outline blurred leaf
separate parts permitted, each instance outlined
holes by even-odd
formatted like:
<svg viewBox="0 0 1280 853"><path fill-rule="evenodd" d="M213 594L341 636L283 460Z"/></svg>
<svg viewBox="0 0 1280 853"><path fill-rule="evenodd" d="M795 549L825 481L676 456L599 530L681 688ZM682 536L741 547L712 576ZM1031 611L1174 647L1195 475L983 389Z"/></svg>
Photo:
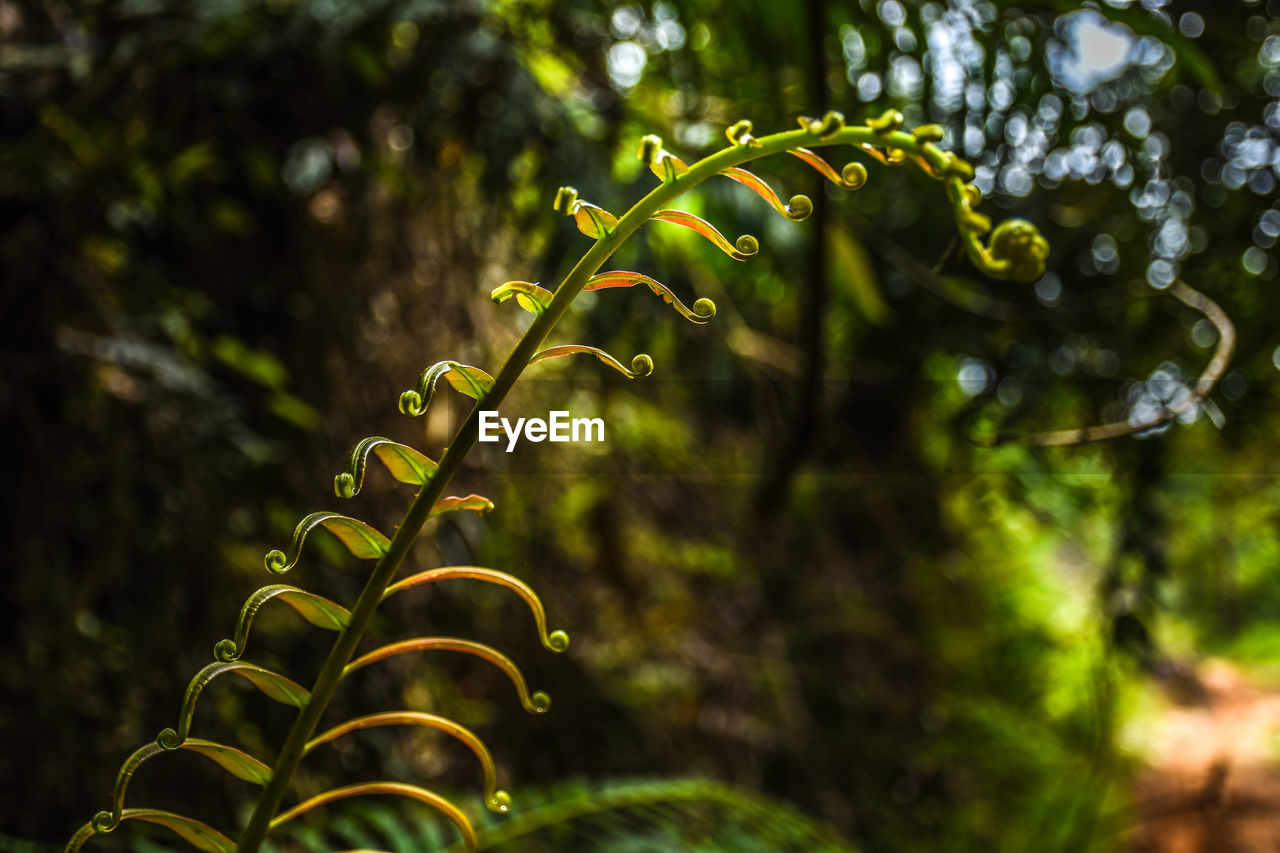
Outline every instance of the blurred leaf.
<svg viewBox="0 0 1280 853"><path fill-rule="evenodd" d="M287 382L289 377L288 370L280 360L269 351L252 349L236 338L228 335L220 335L211 343L211 352L217 360L249 379L265 387L275 390L282 388Z"/></svg>
<svg viewBox="0 0 1280 853"><path fill-rule="evenodd" d="M210 741L189 737L181 746L185 750L196 752L214 761L240 779L264 786L270 780L271 770L266 765L240 750Z"/></svg>
<svg viewBox="0 0 1280 853"><path fill-rule="evenodd" d="M830 254L830 274L836 285L850 295L856 308L872 325L883 328L888 322L891 311L882 294L882 290L873 265L863 246L847 229L835 226L827 228L827 236Z"/></svg>
<svg viewBox="0 0 1280 853"><path fill-rule="evenodd" d="M494 504L490 499L475 494L462 497L446 497L436 502L431 513L432 517L448 512L464 510L471 510L481 514L485 514L493 510Z"/></svg>

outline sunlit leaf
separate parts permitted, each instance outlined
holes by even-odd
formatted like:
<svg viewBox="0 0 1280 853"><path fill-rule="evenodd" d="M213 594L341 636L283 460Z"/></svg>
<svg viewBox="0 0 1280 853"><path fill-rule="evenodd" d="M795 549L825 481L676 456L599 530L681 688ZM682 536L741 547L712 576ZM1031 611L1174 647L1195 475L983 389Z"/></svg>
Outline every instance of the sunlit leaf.
<svg viewBox="0 0 1280 853"><path fill-rule="evenodd" d="M205 687L215 679L226 674L234 674L250 682L262 693L275 701L301 709L305 707L310 698L309 692L299 684L284 676L251 663L221 661L206 665L192 679L185 694L177 728L162 730L155 741L166 750L178 749L187 741L198 701Z"/></svg>
<svg viewBox="0 0 1280 853"><path fill-rule="evenodd" d="M97 813L92 820L90 825L94 832L105 833L113 831L125 817L124 801L130 781L143 764L155 757L170 751L156 742L151 742L136 750L122 765L118 773L113 790L111 808ZM241 779L263 785L270 775L270 769L242 751L205 740L189 738L180 744L180 748L202 754L212 759Z"/></svg>
<svg viewBox="0 0 1280 853"><path fill-rule="evenodd" d="M689 170L687 164L679 158L663 150L659 158L650 164L650 169L656 176L665 181L670 181L681 175L686 174Z"/></svg>
<svg viewBox="0 0 1280 853"><path fill-rule="evenodd" d="M411 447L388 441L381 441L372 446L374 453L398 482L415 485L425 485L436 471L437 465L433 460Z"/></svg>
<svg viewBox="0 0 1280 853"><path fill-rule="evenodd" d="M402 413L412 416L420 416L427 410L439 381L443 377L455 389L477 400L481 400L494 384L494 379L484 371L476 367L446 360L432 365L421 374L416 388L407 390L400 395L399 406Z"/></svg>
<svg viewBox="0 0 1280 853"><path fill-rule="evenodd" d="M673 181L680 176L688 172L689 168L686 163L663 148L663 143L660 137L650 134L642 138L637 154L640 160L644 162L657 177L666 183Z"/></svg>
<svg viewBox="0 0 1280 853"><path fill-rule="evenodd" d="M350 498L359 493L362 488L369 454L375 455L398 482L414 485L425 485L438 468L437 463L415 449L385 438L375 436L363 439L353 450L349 458L346 470L336 476L334 483L335 492L339 497Z"/></svg>
<svg viewBox="0 0 1280 853"><path fill-rule="evenodd" d="M732 245L718 230L708 223L695 215L680 210L661 210L652 215L652 219L679 225L692 230L701 235L726 254L737 260L746 260L758 253L759 247L758 241L752 235L743 235Z"/></svg>
<svg viewBox="0 0 1280 853"><path fill-rule="evenodd" d="M182 745L182 749L198 753L214 761L240 779L260 785L265 785L270 779L271 769L259 760L236 748L197 738L188 738Z"/></svg>
<svg viewBox="0 0 1280 853"><path fill-rule="evenodd" d="M494 383L494 379L481 369L469 365L455 364L445 373L445 378L451 386L460 392L477 400L482 399Z"/></svg>
<svg viewBox="0 0 1280 853"><path fill-rule="evenodd" d="M569 646L569 635L562 630L548 632L545 612L541 600L529 585L507 573L477 566L449 566L419 572L392 585L383 593L383 600L406 589L443 580L456 579L472 579L503 586L517 593L526 603L534 617L541 642L548 649L554 652L564 652Z"/></svg>
<svg viewBox="0 0 1280 853"><path fill-rule="evenodd" d="M389 540L383 534L359 520L331 512L316 512L305 517L295 529L288 554L278 550L269 551L263 560L266 568L276 574L287 573L296 563L309 532L320 526L338 538L352 555L358 559L377 559L384 554L389 546Z"/></svg>
<svg viewBox="0 0 1280 853"><path fill-rule="evenodd" d="M306 752L354 731L385 726L416 726L432 728L450 735L466 745L475 754L481 765L487 806L493 811L505 812L510 808L511 799L508 792L496 788L496 770L490 751L480 738L467 728L447 718L421 712L397 711L369 715L350 720L335 727L312 739L305 747Z"/></svg>
<svg viewBox="0 0 1280 853"><path fill-rule="evenodd" d="M731 167L721 172L721 174L751 189L766 201L778 213L793 221L800 221L806 218L812 213L813 207L811 200L805 195L796 195L791 198L789 204L784 205L769 185L750 171L737 167Z"/></svg>
<svg viewBox="0 0 1280 853"><path fill-rule="evenodd" d="M332 802L358 796L377 795L394 795L408 797L427 804L438 810L458 827L470 852L477 849L476 833L467 817L453 804L439 795L420 787L394 782L368 782L343 787L320 794L297 805L272 820L269 826L274 829L314 809Z"/></svg>
<svg viewBox="0 0 1280 853"><path fill-rule="evenodd" d="M865 185L867 178L866 168L862 164L852 161L845 165L839 173L821 156L806 148L800 147L787 151L813 168L834 184L846 190L856 190Z"/></svg>
<svg viewBox="0 0 1280 853"><path fill-rule="evenodd" d="M344 676L371 664L396 655L420 651L439 650L459 652L476 656L492 664L504 672L515 686L523 707L531 713L543 713L549 709L551 701L549 696L542 692L529 693L526 682L517 666L509 658L490 646L464 639L448 637L422 637L389 644L368 653L349 663L343 670Z"/></svg>
<svg viewBox="0 0 1280 853"><path fill-rule="evenodd" d="M309 698L309 692L299 684L283 676L260 667L236 670L236 674L249 681L267 696L279 702L301 708L305 707Z"/></svg>
<svg viewBox="0 0 1280 853"><path fill-rule="evenodd" d="M121 820L136 819L162 826L174 832L198 849L207 853L234 853L236 846L226 836L203 822L165 811L149 809L127 809Z"/></svg>
<svg viewBox="0 0 1280 853"><path fill-rule="evenodd" d="M431 512L430 517L453 511L466 510L473 510L480 514L486 514L494 508L493 502L489 499L477 494L472 494L464 497L451 496L443 498L436 502Z"/></svg>
<svg viewBox="0 0 1280 853"><path fill-rule="evenodd" d="M598 239L607 236L613 231L618 222L617 217L605 210L588 202L578 201L575 206L573 216L578 229L587 236Z"/></svg>
<svg viewBox="0 0 1280 853"><path fill-rule="evenodd" d="M494 302L500 304L514 297L518 305L525 310L536 315L541 313L550 303L553 297L551 291L541 287L536 283L521 281L509 281L499 286L492 291L491 296Z"/></svg>
<svg viewBox="0 0 1280 853"><path fill-rule="evenodd" d="M630 370L612 356L598 348L585 345L559 345L536 352L531 358L529 364L550 359L581 354L591 355L629 378L645 377L653 371L653 363L651 357L642 353L634 356Z"/></svg>
<svg viewBox="0 0 1280 853"><path fill-rule="evenodd" d="M624 271L614 271L594 275L582 289L590 291L612 288L630 287L642 283L667 303L672 305L683 317L697 324L705 324L716 315L716 306L711 300L704 297L697 300L692 308L687 307L669 288L652 278L639 273Z"/></svg>
<svg viewBox="0 0 1280 853"><path fill-rule="evenodd" d="M236 844L217 830L202 822L166 811L139 808L124 810L120 821L138 820L162 826L172 831L204 853L236 853ZM85 842L97 832L91 823L84 825L71 840L65 849L66 853L74 853L82 848Z"/></svg>
<svg viewBox="0 0 1280 853"><path fill-rule="evenodd" d="M252 625L257 613L266 602L277 598L289 605L311 624L326 630L340 630L345 627L350 617L349 611L324 597L284 584L274 584L260 588L249 597L242 608L236 628L234 639L224 639L215 646L215 657L222 661L234 661L243 654Z"/></svg>

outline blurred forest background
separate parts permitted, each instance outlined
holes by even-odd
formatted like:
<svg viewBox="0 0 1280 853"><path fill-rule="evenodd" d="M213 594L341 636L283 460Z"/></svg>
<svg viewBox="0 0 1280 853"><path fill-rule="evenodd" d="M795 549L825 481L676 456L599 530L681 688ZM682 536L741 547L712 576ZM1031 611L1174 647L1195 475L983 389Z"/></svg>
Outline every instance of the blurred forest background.
<svg viewBox="0 0 1280 853"><path fill-rule="evenodd" d="M538 371L508 407L523 416L561 407L607 419L608 445L482 447L451 491L493 497L494 514L442 521L411 556L414 569L462 562L507 570L531 582L575 643L564 657L544 655L510 596L455 584L388 607L376 630L392 638L424 625L504 648L556 702L546 717L525 716L500 678L472 662L419 656L361 676L333 716L406 706L454 715L489 740L514 798L581 779L582 790L620 778L705 777L789 803L866 851L1163 849L1142 839L1182 807L1161 792L1156 731L1172 709L1205 707L1225 680L1264 693L1280 684L1279 383L1280 0L1175 3L858 0L615 3L608 0L199 0L0 0L0 405L9 438L0 695L0 848L50 850L101 807L122 758L174 721L186 682L230 631L245 595L268 581L261 559L312 509L340 509L330 482L359 438L382 434L439 454L451 413L412 422L394 404L427 364L449 357L496 370L526 320L487 293L509 278L554 284L589 244L550 204L560 184L618 213L654 185L634 152L646 132L689 161L724 144L723 127L745 116L763 135L834 107L856 122L889 108L948 129L945 145L975 163L987 214L1030 218L1051 242L1050 272L1032 286L985 281L956 253L942 188L915 169L876 166L860 192L829 191L793 157L756 164L773 185L814 197L815 216L789 224L731 181L707 183L688 203L727 234L757 234L761 253L742 265L670 230L644 229L611 266L653 274L683 297L716 299L720 316L696 328L638 289L585 297L556 338L655 358L654 377L630 383L584 359ZM1178 277L1220 303L1238 332L1230 370L1201 406L1152 434L1066 448L980 447L973 437L1141 418L1183 397L1220 342L1213 323L1164 291ZM361 739L308 766L300 790L382 776L474 794L472 757L435 737ZM151 763L130 790L130 803L174 808L234 832L250 792L197 757ZM268 760L292 718L254 692L223 686L208 696L197 725ZM254 657L310 682L331 637L277 612ZM298 569L298 583L341 601L353 598L368 568L319 541ZM1249 772L1269 779L1280 745L1267 728L1248 753L1213 766L1191 813ZM347 511L389 531L410 497L380 474ZM681 849L616 840L648 831L641 821L562 839L556 849ZM1219 821L1211 850L1249 849L1235 824Z"/></svg>

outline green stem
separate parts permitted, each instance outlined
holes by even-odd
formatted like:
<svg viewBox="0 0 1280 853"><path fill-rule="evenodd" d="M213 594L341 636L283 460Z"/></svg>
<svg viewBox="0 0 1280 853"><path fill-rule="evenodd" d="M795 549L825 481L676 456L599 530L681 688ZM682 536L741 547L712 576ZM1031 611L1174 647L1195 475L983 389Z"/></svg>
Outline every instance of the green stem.
<svg viewBox="0 0 1280 853"><path fill-rule="evenodd" d="M443 455L436 473L417 495L390 542L387 552L379 559L351 612L350 621L336 640L312 688L309 704L299 713L274 764L271 779L262 792L237 848L240 853L257 853L301 762L305 749L340 682L343 670L360 642L383 595L434 506L476 442L480 409L497 410L533 356L591 277L618 248L655 213L694 186L730 167L801 146L886 144L923 156L930 156L912 135L897 131L883 135L865 127L847 127L824 140L804 129L762 137L757 145L728 147L695 163L687 173L656 188L635 204L620 220L612 233L596 241L559 286L550 305L534 320L502 366L489 393L474 406Z"/></svg>

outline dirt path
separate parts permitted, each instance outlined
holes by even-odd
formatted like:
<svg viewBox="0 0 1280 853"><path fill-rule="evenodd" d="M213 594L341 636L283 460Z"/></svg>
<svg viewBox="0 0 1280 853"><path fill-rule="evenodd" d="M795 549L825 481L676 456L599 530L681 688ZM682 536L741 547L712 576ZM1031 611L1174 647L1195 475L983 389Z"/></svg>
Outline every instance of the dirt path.
<svg viewBox="0 0 1280 853"><path fill-rule="evenodd" d="M1280 851L1280 691L1259 689L1229 663L1209 663L1198 670L1199 685L1181 691L1184 704L1172 704L1155 722L1153 764L1139 778L1136 792L1143 821L1130 850L1136 853L1256 853Z"/></svg>

